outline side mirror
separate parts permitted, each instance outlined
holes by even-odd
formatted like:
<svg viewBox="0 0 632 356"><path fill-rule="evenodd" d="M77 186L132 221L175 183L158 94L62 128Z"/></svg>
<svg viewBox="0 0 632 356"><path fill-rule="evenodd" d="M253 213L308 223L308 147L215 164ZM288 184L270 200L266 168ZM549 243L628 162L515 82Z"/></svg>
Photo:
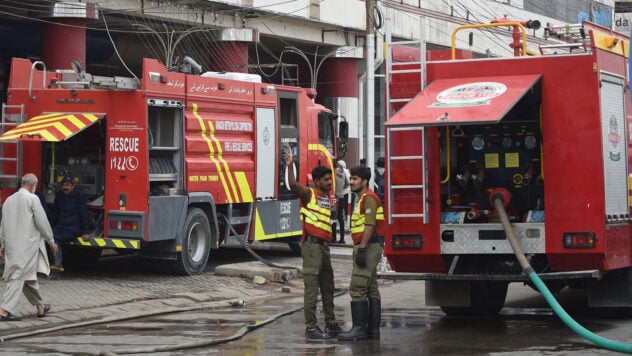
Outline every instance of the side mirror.
<svg viewBox="0 0 632 356"><path fill-rule="evenodd" d="M340 121L339 123L338 136L338 157L340 158L344 157L345 154L347 150L348 132L348 122L346 121Z"/></svg>
<svg viewBox="0 0 632 356"><path fill-rule="evenodd" d="M339 140L342 142L346 142L348 139L348 122L346 121L343 121L339 122Z"/></svg>

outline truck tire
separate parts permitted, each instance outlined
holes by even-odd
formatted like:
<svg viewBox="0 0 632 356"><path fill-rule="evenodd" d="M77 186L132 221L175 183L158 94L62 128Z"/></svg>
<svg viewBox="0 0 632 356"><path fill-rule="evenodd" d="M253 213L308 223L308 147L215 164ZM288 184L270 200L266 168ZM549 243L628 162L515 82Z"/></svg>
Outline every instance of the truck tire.
<svg viewBox="0 0 632 356"><path fill-rule="evenodd" d="M507 294L508 282L484 281L476 281L471 283L470 292L470 300L471 306L467 307L462 307L440 306L441 310L448 316L477 316L496 315L502 310Z"/></svg>
<svg viewBox="0 0 632 356"><path fill-rule="evenodd" d="M175 273L183 275L190 275L199 274L203 272L207 264L211 246L210 224L207 216L203 210L198 208L190 208L187 213L183 238L181 245L181 250L177 256L177 260L171 264Z"/></svg>

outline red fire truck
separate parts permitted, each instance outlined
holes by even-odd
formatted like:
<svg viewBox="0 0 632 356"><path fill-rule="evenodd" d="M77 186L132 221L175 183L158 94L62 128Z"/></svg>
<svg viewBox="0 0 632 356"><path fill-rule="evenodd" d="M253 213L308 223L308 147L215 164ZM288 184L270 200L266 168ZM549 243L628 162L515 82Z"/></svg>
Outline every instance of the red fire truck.
<svg viewBox="0 0 632 356"><path fill-rule="evenodd" d="M89 201L89 210L98 227L88 242L79 238L72 242L77 256L99 255L102 249L134 250L145 256L168 260L176 273L199 274L206 266L210 250L219 248L220 244L240 241L271 240L287 242L296 247L300 242L299 200L289 191L282 156L286 150L294 151L299 182L309 184L311 169L319 164L334 168L332 160L346 141L347 122L340 122L342 137L337 139L337 117L324 107L314 103L312 93L301 88L264 84L257 75L208 72L200 75L169 71L157 60L144 59L141 78L103 77L86 74L75 62L74 69L47 71L44 63L14 58L10 70L7 103L2 110L2 151L0 156L3 199L14 191L18 177L27 172L34 172L40 179L47 202L51 203L63 176L72 176L76 184Z"/></svg>
<svg viewBox="0 0 632 356"><path fill-rule="evenodd" d="M500 195L519 243L536 272L552 287L586 288L589 306L632 306L632 224L630 216L632 179L632 117L628 81L629 37L592 24L575 27L578 38L567 43L541 46L539 55L427 62L426 72L429 85L386 122L386 211L388 220L385 253L395 274L383 278L425 279L426 304L439 306L446 314L496 314L503 308L509 282L528 282L513 254L491 198ZM392 75L392 87L409 85L411 74ZM517 37L519 55L527 52ZM547 33L554 35L556 30L552 26ZM521 23L508 23L518 29Z"/></svg>

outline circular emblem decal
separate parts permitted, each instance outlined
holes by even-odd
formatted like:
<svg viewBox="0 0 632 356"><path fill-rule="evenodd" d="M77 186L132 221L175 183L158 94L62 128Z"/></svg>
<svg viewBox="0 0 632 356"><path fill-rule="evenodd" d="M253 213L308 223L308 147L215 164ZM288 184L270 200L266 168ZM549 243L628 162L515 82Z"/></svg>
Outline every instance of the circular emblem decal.
<svg viewBox="0 0 632 356"><path fill-rule="evenodd" d="M263 134L263 140L265 145L267 146L269 144L270 138L270 133L268 128L267 125L264 129Z"/></svg>
<svg viewBox="0 0 632 356"><path fill-rule="evenodd" d="M489 104L490 100L501 95L506 92L507 88L504 84L496 82L476 82L474 83L469 83L449 88L439 93L436 98L437 102L432 105L435 106L468 106L485 105Z"/></svg>

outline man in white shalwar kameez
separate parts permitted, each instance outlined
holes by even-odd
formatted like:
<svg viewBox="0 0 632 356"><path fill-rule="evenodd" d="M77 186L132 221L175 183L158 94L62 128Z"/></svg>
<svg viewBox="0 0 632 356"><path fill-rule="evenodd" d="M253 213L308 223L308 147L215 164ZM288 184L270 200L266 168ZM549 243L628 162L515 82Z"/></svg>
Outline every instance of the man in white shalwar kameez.
<svg viewBox="0 0 632 356"><path fill-rule="evenodd" d="M52 251L56 252L58 248L54 241L52 230L43 207L38 197L34 194L37 184L37 178L34 174L28 173L22 179L21 189L7 198L2 208L2 220L0 224L0 256L5 258L4 272L2 278L7 284L0 306L0 321L21 320L13 315L19 302L20 294L23 293L29 302L37 308L37 315L42 318L50 309L50 305L44 304L40 294L37 278L37 273L50 274L50 267L45 247L44 240L48 241Z"/></svg>

